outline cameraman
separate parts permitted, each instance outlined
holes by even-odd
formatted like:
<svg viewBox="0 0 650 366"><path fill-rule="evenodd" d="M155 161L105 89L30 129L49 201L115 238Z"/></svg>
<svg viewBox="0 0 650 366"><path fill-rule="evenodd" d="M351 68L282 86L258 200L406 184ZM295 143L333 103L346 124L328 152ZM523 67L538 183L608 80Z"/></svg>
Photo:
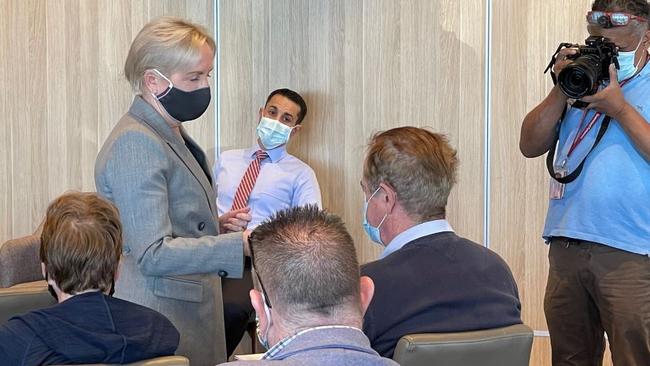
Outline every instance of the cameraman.
<svg viewBox="0 0 650 366"><path fill-rule="evenodd" d="M550 244L549 260L550 267L544 305L552 345L553 365L601 365L603 356L604 340L603 331L607 333L615 365L648 365L650 360L650 185L650 69L648 62L650 4L644 0L595 0L587 17L589 35L604 37L618 46L619 71L610 64L608 81L597 93L580 99L588 105L584 110L571 105L557 84L544 100L525 117L521 127L520 149L524 156L531 158L544 154L558 143L552 171L562 178L578 170L579 174L573 181L562 184L552 178L549 205L543 236ZM556 75L571 62L577 51L574 47L560 50L553 69ZM597 137L606 114L611 120L598 143ZM597 111L603 114L594 120ZM583 170L578 169L584 159Z"/></svg>

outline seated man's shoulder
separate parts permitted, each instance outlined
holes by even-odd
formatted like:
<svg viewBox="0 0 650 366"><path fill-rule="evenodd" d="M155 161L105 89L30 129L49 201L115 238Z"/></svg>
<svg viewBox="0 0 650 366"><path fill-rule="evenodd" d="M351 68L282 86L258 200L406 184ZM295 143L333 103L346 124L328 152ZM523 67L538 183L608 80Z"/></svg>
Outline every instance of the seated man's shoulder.
<svg viewBox="0 0 650 366"><path fill-rule="evenodd" d="M281 162L288 165L293 165L297 167L300 167L306 170L312 171L312 168L306 162L292 154L287 153L285 157L283 158L282 158Z"/></svg>
<svg viewBox="0 0 650 366"><path fill-rule="evenodd" d="M11 318L6 322L0 326L0 345L5 345L5 346L11 342L21 339L31 339L36 335L38 330L33 327L33 324L38 322L44 318L42 313L34 311L31 312L15 316Z"/></svg>
<svg viewBox="0 0 650 366"><path fill-rule="evenodd" d="M469 239L459 236L452 232L444 232L425 236L409 242L400 249L383 258L361 265L361 274L371 276L380 274L385 275L399 273L410 267L404 267L403 263L408 263L412 266L418 263L429 266L433 263L452 263L456 261L477 262L496 265L508 268L506 262L495 252L484 246ZM441 257L441 251L447 254Z"/></svg>
<svg viewBox="0 0 650 366"><path fill-rule="evenodd" d="M387 267L388 263L386 262L386 258L382 258L360 265L360 272L361 276L368 276L372 277L376 274L382 272L382 268Z"/></svg>
<svg viewBox="0 0 650 366"><path fill-rule="evenodd" d="M475 242L468 239L459 237L464 248L467 253L468 259L475 259L495 263L503 266L508 267L507 263L503 259L498 253L484 245Z"/></svg>
<svg viewBox="0 0 650 366"><path fill-rule="evenodd" d="M162 314L157 311L139 304L134 303L129 301L117 298L107 296L105 297L112 313L117 313L133 320L141 323L145 321L149 321L157 326L161 326L175 328L171 322Z"/></svg>
<svg viewBox="0 0 650 366"><path fill-rule="evenodd" d="M224 158L228 159L229 158L239 157L243 157L247 156L248 149L233 149L229 150L223 151L219 154L219 160L223 160Z"/></svg>
<svg viewBox="0 0 650 366"><path fill-rule="evenodd" d="M491 257L500 258L498 254L481 244L467 238L462 237L452 232L444 232L420 238L413 243L421 244L421 248L425 248L429 244L437 244L436 247L445 249L449 248L453 249L451 253L464 256L466 260L468 256ZM413 246L410 248L417 248L417 246Z"/></svg>
<svg viewBox="0 0 650 366"><path fill-rule="evenodd" d="M14 317L5 323L0 328L0 365L12 365L37 364L40 362L31 362L30 351L34 348L40 348L42 343L38 338L37 330L30 325L31 312L20 316ZM30 360L29 363L25 363L26 360Z"/></svg>

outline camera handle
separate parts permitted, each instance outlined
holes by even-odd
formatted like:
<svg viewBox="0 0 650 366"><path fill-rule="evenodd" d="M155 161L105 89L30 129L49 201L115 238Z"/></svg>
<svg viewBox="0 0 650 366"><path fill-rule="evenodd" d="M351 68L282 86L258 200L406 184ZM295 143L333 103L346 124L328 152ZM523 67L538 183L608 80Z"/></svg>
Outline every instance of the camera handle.
<svg viewBox="0 0 650 366"><path fill-rule="evenodd" d="M553 72L552 68L555 63L556 62L558 53L564 48L577 47L579 46L577 44L567 43L560 43L558 47L554 53L551 57L550 61L543 73L547 73L550 69L550 74L554 85L558 84L557 83L557 78L554 71Z"/></svg>
<svg viewBox="0 0 650 366"><path fill-rule="evenodd" d="M561 178L555 171L553 166L553 162L556 150L556 146L559 140L559 130L561 123L558 125L556 139L548 153L547 152L546 163L547 169L552 179L553 179L560 183L564 184L572 182L579 176L583 168L585 162L588 156L598 144L608 128L611 118L610 116L606 115L601 125L594 143L583 159L575 170L569 174ZM567 109L566 107L561 117L561 121L563 120Z"/></svg>

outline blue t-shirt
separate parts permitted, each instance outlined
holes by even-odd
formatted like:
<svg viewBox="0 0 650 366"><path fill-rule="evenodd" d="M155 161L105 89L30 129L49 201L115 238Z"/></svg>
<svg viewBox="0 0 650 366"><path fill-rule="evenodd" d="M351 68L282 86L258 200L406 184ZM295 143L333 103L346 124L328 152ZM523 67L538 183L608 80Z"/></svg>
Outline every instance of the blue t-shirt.
<svg viewBox="0 0 650 366"><path fill-rule="evenodd" d="M550 199L543 236L547 239L553 236L561 236L595 242L638 254L650 255L650 162L645 159L617 121L612 119L601 141L587 157L582 171L576 180L565 185L563 199ZM621 88L625 98L646 120L650 120L650 67L645 66L642 71ZM560 140L556 156L556 165L567 157L568 146L572 144L584 110L570 107L560 128ZM567 172L572 172L579 164L592 146L604 118L601 116L582 142L578 145L567 160ZM596 111L589 109L582 128L590 121Z"/></svg>

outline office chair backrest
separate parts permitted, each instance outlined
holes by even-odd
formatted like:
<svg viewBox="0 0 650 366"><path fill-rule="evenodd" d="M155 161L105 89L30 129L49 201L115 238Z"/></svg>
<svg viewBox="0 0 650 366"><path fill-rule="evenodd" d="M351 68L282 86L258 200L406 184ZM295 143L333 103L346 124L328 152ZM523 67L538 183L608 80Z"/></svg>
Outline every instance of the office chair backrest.
<svg viewBox="0 0 650 366"><path fill-rule="evenodd" d="M486 366L528 366L533 338L533 331L525 325L519 324L501 328L476 331L452 333L437 333L404 335L397 343L393 359L403 366L424 366L434 365L457 366L477 365Z"/></svg>
<svg viewBox="0 0 650 366"><path fill-rule="evenodd" d="M2 324L15 315L26 313L30 311L50 306L56 304L55 300L48 292L45 280L36 282L21 284L8 288L0 288L0 324Z"/></svg>
<svg viewBox="0 0 650 366"><path fill-rule="evenodd" d="M127 364L120 366L190 366L189 360L183 356L162 356L164 357L159 357ZM76 365L79 366L112 366L114 365L102 364L88 364L84 365ZM64 365L57 365L62 366ZM58 366L54 365L52 366Z"/></svg>
<svg viewBox="0 0 650 366"><path fill-rule="evenodd" d="M0 245L0 288L4 288L12 286L16 284L30 282L44 279L41 272L39 253L40 243L40 227L36 233L23 237L9 240Z"/></svg>

